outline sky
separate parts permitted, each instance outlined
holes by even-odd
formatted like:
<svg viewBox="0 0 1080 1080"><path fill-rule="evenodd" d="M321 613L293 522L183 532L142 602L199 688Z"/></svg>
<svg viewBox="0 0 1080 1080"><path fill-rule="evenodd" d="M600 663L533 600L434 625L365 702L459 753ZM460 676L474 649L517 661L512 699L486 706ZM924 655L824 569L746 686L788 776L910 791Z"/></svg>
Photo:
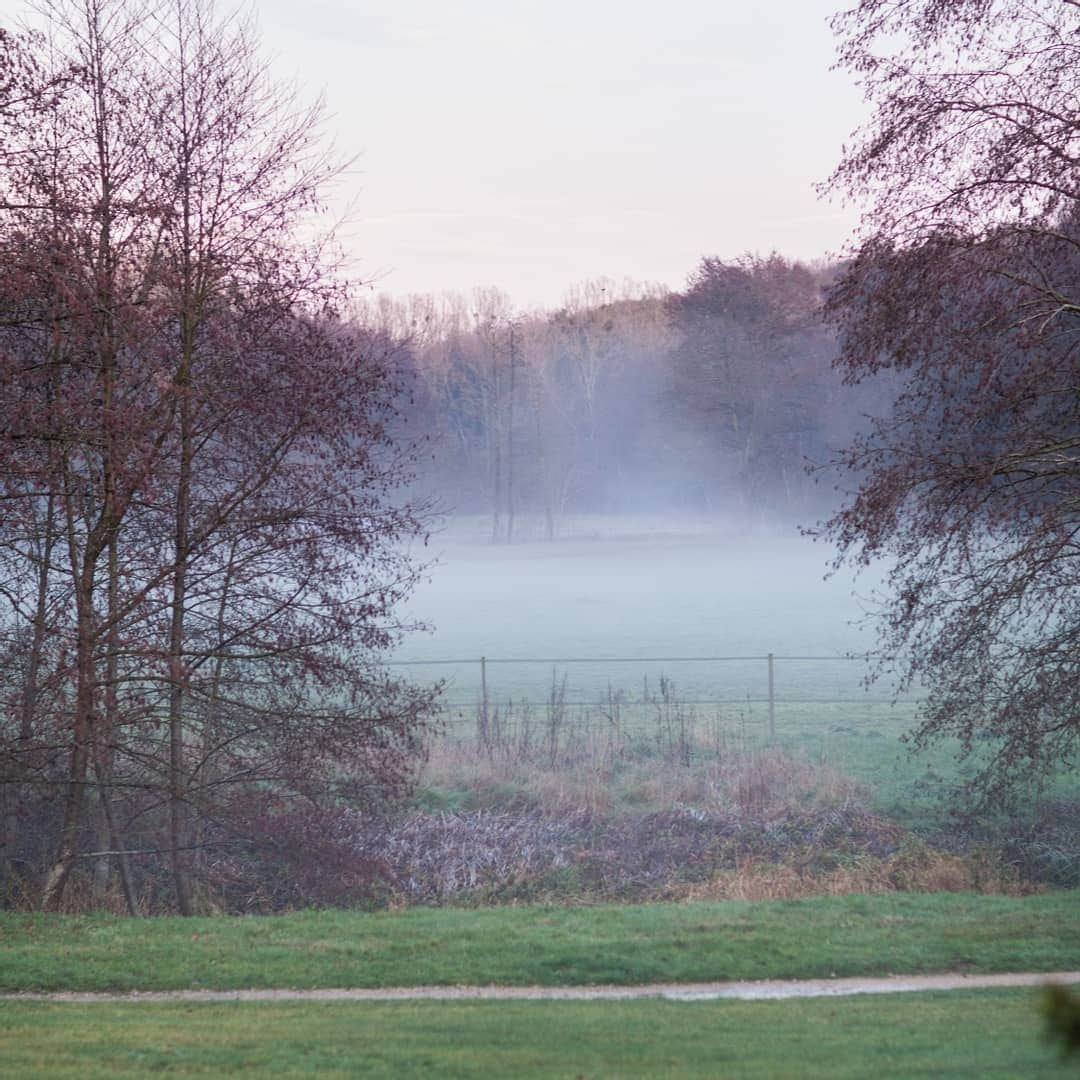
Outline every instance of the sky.
<svg viewBox="0 0 1080 1080"><path fill-rule="evenodd" d="M830 71L835 47L826 21L844 0L772 0L767 4L721 0L542 0L371 0L257 0L255 10L278 72L298 78L308 92L325 91L338 147L357 159L341 190L353 206L345 241L361 276L394 295L499 285L522 306L554 306L573 283L597 277L656 281L678 289L702 256L772 251L810 260L841 249L857 220L854 210L819 200L813 188L835 165L844 142L866 112L850 74Z"/></svg>
<svg viewBox="0 0 1080 1080"><path fill-rule="evenodd" d="M849 73L830 71L835 47L826 21L846 0L652 0L264 0L252 4L277 75L296 79L309 96L324 92L338 150L355 161L336 192L335 206L351 208L343 239L356 276L389 293L460 291L495 284L523 307L557 305L573 284L598 277L656 282L678 289L704 254L732 258L749 251L814 259L842 249L856 222L855 210L820 200L813 189L834 168L845 140L867 112Z"/></svg>

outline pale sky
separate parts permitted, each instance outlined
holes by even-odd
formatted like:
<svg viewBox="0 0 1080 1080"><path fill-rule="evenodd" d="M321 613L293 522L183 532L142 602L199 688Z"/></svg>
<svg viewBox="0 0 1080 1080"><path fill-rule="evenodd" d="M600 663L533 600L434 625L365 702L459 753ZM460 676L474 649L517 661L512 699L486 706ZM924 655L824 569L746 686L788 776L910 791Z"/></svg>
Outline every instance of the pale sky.
<svg viewBox="0 0 1080 1080"><path fill-rule="evenodd" d="M517 0L347 0L256 0L265 42L281 72L296 75L311 90L324 89L340 149L360 156L347 185L356 210L347 241L361 274L393 294L502 286L520 305L556 304L572 283L599 276L657 281L679 288L702 255L776 250L807 259L841 248L856 221L854 210L818 200L812 186L830 173L849 134L866 112L849 74L829 71L835 48L826 20L845 0L772 0L767 4L726 0Z"/></svg>
<svg viewBox="0 0 1080 1080"><path fill-rule="evenodd" d="M599 276L655 281L679 288L702 256L773 250L808 260L840 249L855 223L854 210L819 201L812 186L827 176L865 109L848 73L828 71L835 54L826 19L848 0L665 0L254 0L253 6L278 75L297 78L310 94L325 91L337 145L357 162L341 191L354 207L345 242L359 274L394 295L499 285L521 306L557 304L571 284Z"/></svg>

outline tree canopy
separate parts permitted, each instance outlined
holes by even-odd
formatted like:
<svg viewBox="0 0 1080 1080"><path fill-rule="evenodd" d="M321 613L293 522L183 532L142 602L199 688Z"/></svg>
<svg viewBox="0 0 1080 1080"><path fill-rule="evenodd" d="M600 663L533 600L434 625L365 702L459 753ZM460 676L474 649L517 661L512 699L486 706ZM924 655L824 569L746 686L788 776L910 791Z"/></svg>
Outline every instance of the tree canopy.
<svg viewBox="0 0 1080 1080"><path fill-rule="evenodd" d="M845 555L863 561L882 555L892 558L891 597L882 621L884 654L904 657L903 680L926 683L930 697L915 737L918 744L953 735L978 767L972 790L995 800L1072 762L1080 739L1080 138L1080 7L1071 0L966 0L901 4L865 0L837 19L842 63L861 75L875 115L836 170L832 186L869 202L860 244L829 298L829 312L840 333L840 367L850 383L891 371L900 387L894 409L851 446L842 461L857 479L857 492L826 527Z"/></svg>

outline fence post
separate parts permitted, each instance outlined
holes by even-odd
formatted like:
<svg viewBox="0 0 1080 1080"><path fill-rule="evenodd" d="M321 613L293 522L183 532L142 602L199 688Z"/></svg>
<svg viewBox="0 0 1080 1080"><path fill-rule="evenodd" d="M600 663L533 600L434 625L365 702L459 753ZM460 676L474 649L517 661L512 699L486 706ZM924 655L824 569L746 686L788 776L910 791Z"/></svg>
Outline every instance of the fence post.
<svg viewBox="0 0 1080 1080"><path fill-rule="evenodd" d="M480 657L481 677L481 709L482 719L485 735L487 731L488 715L488 693L486 673L486 656Z"/></svg>
<svg viewBox="0 0 1080 1080"><path fill-rule="evenodd" d="M769 717L769 734L770 742L775 742L776 731L775 722L775 695L774 672L774 654L770 652L767 657L768 665L768 695Z"/></svg>

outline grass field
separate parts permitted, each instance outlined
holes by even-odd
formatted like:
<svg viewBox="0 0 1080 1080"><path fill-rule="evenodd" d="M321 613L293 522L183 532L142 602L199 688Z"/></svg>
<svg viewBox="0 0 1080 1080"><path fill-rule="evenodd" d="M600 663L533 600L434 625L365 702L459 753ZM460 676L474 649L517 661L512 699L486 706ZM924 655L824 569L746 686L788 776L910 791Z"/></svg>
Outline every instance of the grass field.
<svg viewBox="0 0 1080 1080"><path fill-rule="evenodd" d="M947 744L924 758L911 759L899 736L911 727L915 706L910 700L891 707L889 678L864 691L865 665L842 657L874 649L877 639L865 615L875 610L886 567L874 566L857 579L847 569L824 579L833 550L800 536L794 527L783 535L739 536L708 520L587 518L567 523L567 534L555 543L488 544L489 522L468 517L453 520L428 549L438 561L410 601L408 614L429 624L430 632L409 635L396 654L398 660L473 658L468 664L407 667L406 672L423 683L446 677L447 718L458 734L472 735L480 689L479 657L640 657L632 663L544 664L489 663L486 673L491 702L530 701L535 722L541 722L553 682L567 676L567 704L597 703L612 689L630 700L641 699L646 677L655 693L662 675L671 680L681 700L724 699L725 705L696 707L700 731L717 720L735 749L761 745L768 733L767 667L763 659L706 664L649 662L648 657L736 656L820 656L831 660L777 660L775 668L777 734L783 747L827 763L867 785L874 808L913 826L936 825L930 805L936 793L965 777ZM649 739L654 726L650 710L628 708L623 717ZM1061 797L1077 798L1080 779L1075 773L1059 784ZM589 723L602 728L606 721L594 707Z"/></svg>
<svg viewBox="0 0 1080 1080"><path fill-rule="evenodd" d="M870 648L873 636L854 624L867 610L867 599L883 578L879 567L865 574L857 583L847 571L824 581L832 550L799 536L794 527L784 536L737 536L716 528L683 530L678 520L639 522L611 519L559 540L493 545L460 520L433 538L423 555L438 560L410 600L406 613L430 625L430 633L412 635L400 652L400 658L674 656L831 655ZM534 676L541 692L548 673L542 668L507 671L509 684ZM764 665L753 667L756 688L764 688ZM618 677L618 669L598 675ZM681 671L668 671L680 683Z"/></svg>
<svg viewBox="0 0 1080 1080"><path fill-rule="evenodd" d="M487 1002L183 1004L141 1003L104 1004L0 1003L0 1075L24 1078L52 1077L91 1078L244 1074L281 1077L670 1077L789 1077L863 1080L866 1076L959 1078L1076 1076L1043 1040L1033 991L992 990L777 1002Z"/></svg>
<svg viewBox="0 0 1080 1080"><path fill-rule="evenodd" d="M911 723L912 705L891 708L858 699L856 664L778 664L777 748L767 748L764 664L664 671L679 691L649 705L583 714L572 702L600 699L615 671L573 667L584 681L560 703L547 698L562 673L492 665L492 704L529 695L531 712L501 709L498 737L477 740L477 667L418 669L423 678L451 673L461 706L425 761L414 809L424 821L485 815L542 830L577 815L582 824L557 873L633 863L617 844L620 822L640 820L668 858L677 839L693 855L693 829L648 816L710 814L706 830L742 822L731 854L701 855L700 874L661 880L641 897L797 896L796 887L863 881L913 852L932 870L957 868L960 856L929 850L943 820L932 807L934 795L965 776L945 746L926 758L910 759L899 738ZM636 895L590 891L568 873L565 896L578 906L405 907L379 911L308 910L294 914L190 919L0 913L0 990L8 992L487 985L542 986L1080 969L1080 890L1018 895L901 891L781 900L598 904L600 897ZM94 1078L148 1075L369 1076L1007 1077L1076 1075L1043 1040L1033 991L993 990L775 1002L479 1002L71 1003L0 1001L0 1076ZM673 544L655 539L460 549L415 613L440 625L439 634L410 642L411 656L623 656L843 652L869 643L846 622L859 608L840 581L820 587L820 554L782 541L746 546L693 535ZM886 875L885 888L1028 888L1031 881L1074 882L1075 836L1063 826L1046 847L1068 872L1023 878L1007 849L975 843L969 870L1004 869L995 881L933 885ZM546 876L509 860L510 884L453 892L448 904L563 895ZM466 823L435 877L502 852L482 821ZM726 891L756 871L764 884L805 867L814 872L768 892ZM647 665L617 668L628 698L661 672ZM734 698L722 707L685 706L700 694ZM896 844L873 847L898 822ZM1064 803L1057 815L1066 826L1075 817ZM865 807L889 821L862 822ZM1075 774L1061 792L1075 799Z"/></svg>
<svg viewBox="0 0 1080 1080"><path fill-rule="evenodd" d="M107 916L74 916L0 915L0 990L109 990L271 987L363 987L472 984L571 985L819 977L949 971L1080 970L1080 891L1022 897L908 893L769 902L730 902L581 907L506 907L483 909L425 909L372 913L328 911L269 917L134 920Z"/></svg>

